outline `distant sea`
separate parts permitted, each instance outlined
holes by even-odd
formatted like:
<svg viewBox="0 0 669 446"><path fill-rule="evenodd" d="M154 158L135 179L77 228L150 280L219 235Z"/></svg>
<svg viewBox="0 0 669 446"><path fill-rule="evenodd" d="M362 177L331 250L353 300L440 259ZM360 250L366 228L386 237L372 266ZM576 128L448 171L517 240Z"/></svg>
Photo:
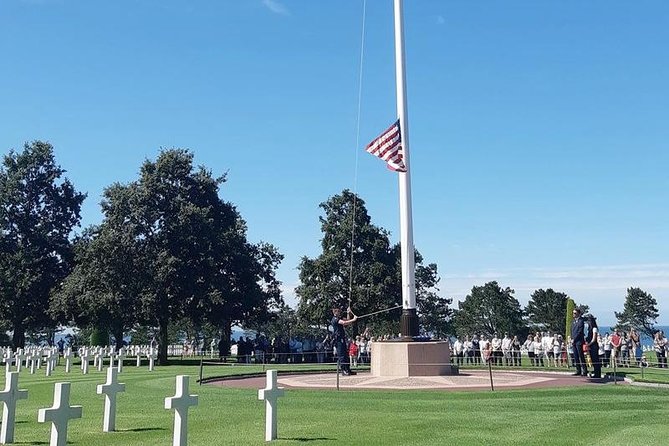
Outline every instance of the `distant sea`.
<svg viewBox="0 0 669 446"><path fill-rule="evenodd" d="M642 333L641 338L641 342L643 346L653 346L653 339ZM603 334L608 333L606 332L612 333L614 328L607 326L600 326L599 331ZM669 326L655 326L654 328L657 330L662 330L665 334L665 336L669 336Z"/></svg>

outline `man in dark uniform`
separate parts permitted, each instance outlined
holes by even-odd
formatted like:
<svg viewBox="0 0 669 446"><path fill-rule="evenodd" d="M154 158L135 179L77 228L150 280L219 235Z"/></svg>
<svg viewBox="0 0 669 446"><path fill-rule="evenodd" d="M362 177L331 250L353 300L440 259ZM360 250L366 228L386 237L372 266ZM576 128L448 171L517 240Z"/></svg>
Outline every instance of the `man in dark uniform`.
<svg viewBox="0 0 669 446"><path fill-rule="evenodd" d="M333 337L337 355L339 367L344 375L355 375L356 373L350 370L348 351L346 339L346 333L344 327L352 324L357 320L357 316L353 314L350 306L347 311L349 317L345 318L342 317L340 308L333 308L332 310L333 316L331 320L331 325L333 329Z"/></svg>
<svg viewBox="0 0 669 446"><path fill-rule="evenodd" d="M587 369L587 365L583 349L585 339L584 320L581 316L581 310L577 308L573 310L573 317L574 319L571 328L571 336L574 353L575 364L576 371L573 375L587 376L588 372Z"/></svg>

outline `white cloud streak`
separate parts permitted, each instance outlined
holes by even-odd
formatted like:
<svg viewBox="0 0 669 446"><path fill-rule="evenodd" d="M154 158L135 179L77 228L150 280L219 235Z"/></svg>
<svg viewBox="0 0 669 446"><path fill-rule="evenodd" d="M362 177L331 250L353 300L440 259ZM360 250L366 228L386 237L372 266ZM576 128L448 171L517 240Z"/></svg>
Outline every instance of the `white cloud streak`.
<svg viewBox="0 0 669 446"><path fill-rule="evenodd" d="M262 4L268 9L272 12L279 15L289 16L290 12L285 5L275 0L262 0Z"/></svg>

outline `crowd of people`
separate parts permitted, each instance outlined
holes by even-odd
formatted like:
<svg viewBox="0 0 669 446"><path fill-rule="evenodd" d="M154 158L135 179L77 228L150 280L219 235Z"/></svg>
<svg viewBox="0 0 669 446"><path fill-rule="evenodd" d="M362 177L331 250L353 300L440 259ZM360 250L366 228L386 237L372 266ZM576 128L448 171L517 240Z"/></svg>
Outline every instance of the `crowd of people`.
<svg viewBox="0 0 669 446"><path fill-rule="evenodd" d="M586 330L583 334L582 347L583 359L576 353L571 335L564 339L563 335L550 332L538 332L528 335L522 343L517 336L506 333L501 337L496 334L490 337L476 335L456 338L451 345L452 362L457 365L478 365L488 363L498 366L523 366L522 358L527 358L531 366L564 367L574 367L579 362L594 369L598 363L603 367L613 367L614 363L618 367L628 367L632 365L643 367L654 366L667 369L667 358L669 354L669 343L663 331L655 332L653 348L657 361L653 363L649 362L640 340L640 334L634 329L627 331L616 330L602 334L597 332L598 328L592 326L593 322L585 322ZM590 351L596 346L596 351Z"/></svg>
<svg viewBox="0 0 669 446"><path fill-rule="evenodd" d="M652 349L657 359L653 363L647 360L639 332L634 329L627 331L616 330L600 334L596 319L591 315L583 316L575 309L571 335L565 338L560 334L547 331L530 334L523 339L516 335L505 333L501 336L472 335L450 339L451 362L456 365L484 365L519 367L528 364L535 367L574 367L578 374L585 375L589 369L594 371L589 376L601 377L601 368L638 366L667 368L667 358L669 354L669 342L664 332L660 331L655 333ZM270 340L261 335L254 339L241 337L236 344L236 357L240 363L330 363L340 361L345 371L371 362L372 343L389 340L394 336L388 335L374 339L368 329L352 338L348 337L344 328L355 318L350 313L347 317L333 310L332 328L323 339L313 336L284 338L276 336ZM191 354L196 350L193 345L184 344L184 355Z"/></svg>

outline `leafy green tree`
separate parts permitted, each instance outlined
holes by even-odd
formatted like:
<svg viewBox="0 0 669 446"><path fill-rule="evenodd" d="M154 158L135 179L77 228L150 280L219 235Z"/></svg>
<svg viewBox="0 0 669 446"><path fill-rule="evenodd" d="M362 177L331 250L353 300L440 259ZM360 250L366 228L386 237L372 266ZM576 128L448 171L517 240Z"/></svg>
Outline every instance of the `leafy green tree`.
<svg viewBox="0 0 669 446"><path fill-rule="evenodd" d="M416 273L415 271L417 312L419 319L419 323L425 333L428 333L437 338L444 338L453 333L452 322L453 311L451 307L452 299L442 297L438 295L439 290L437 287L439 280L437 269L437 265L433 263L426 265L422 265L422 256L416 251ZM400 269L401 276L401 266L398 266Z"/></svg>
<svg viewBox="0 0 669 446"><path fill-rule="evenodd" d="M295 290L299 299L297 316L312 325L326 325L331 314L330 309L335 306L346 307L350 303L354 311L360 315L390 308L401 304L401 253L399 244L390 246L389 232L372 224L363 200L347 189L318 205L325 214L319 217L322 234L321 245L322 253L316 258L303 257L299 266L301 284ZM450 315L449 300L438 297L436 286L438 282L437 268L436 264L422 265L422 256L416 251L416 287L418 314L424 329L439 334L447 333ZM397 333L399 326L399 312L384 312L364 322L367 326Z"/></svg>
<svg viewBox="0 0 669 446"><path fill-rule="evenodd" d="M80 327L92 326L103 332L110 333L114 336L117 348L122 347L124 334L130 331L138 320L139 298L143 281L140 275L146 273L142 266L142 257L132 231L116 227L108 223L89 228L75 243L75 267L68 277L64 280L59 293L55 294L51 303L51 311L58 319L67 323L72 322Z"/></svg>
<svg viewBox="0 0 669 446"><path fill-rule="evenodd" d="M298 268L300 272L300 284L295 291L299 299L297 315L313 324L323 324L331 315L330 309L335 306L346 307L350 299L354 311L359 314L369 313L401 304L401 284L396 273L395 256L389 242L388 232L372 224L363 200L348 190L344 190L341 194L333 196L318 206L324 211L324 215L319 217L323 236L321 240L322 253L316 258L303 257ZM381 314L379 320L389 319L387 314Z"/></svg>
<svg viewBox="0 0 669 446"><path fill-rule="evenodd" d="M523 336L527 331L523 318L523 313L517 299L513 296L514 290L510 288L501 288L495 280L482 286L474 286L463 302L459 302L459 309L455 311L454 320L456 331L460 336L470 335L478 333L490 336L496 333L500 335L506 332L513 335Z"/></svg>
<svg viewBox="0 0 669 446"><path fill-rule="evenodd" d="M639 288L632 287L627 289L627 293L624 305L623 312L614 312L618 322L618 326L627 329L634 328L651 337L654 335L654 325L659 314L657 308L657 301L652 295Z"/></svg>
<svg viewBox="0 0 669 446"><path fill-rule="evenodd" d="M230 321L244 321L261 317L273 303L281 300L279 284L275 277L275 271L282 257L272 245L261 243L255 246L246 240L246 225L233 205L220 199L218 195L220 185L225 181L225 177L215 178L205 167L194 168L192 152L179 149L163 150L155 161L145 161L141 168L139 179L126 185L115 184L106 190L102 206L106 224L132 235L135 245L133 251L139 260L136 274L140 311L144 323L158 329L159 361L163 365L167 360L167 346L169 342L169 325L189 320L198 332L207 321L213 324L226 323L228 337Z"/></svg>
<svg viewBox="0 0 669 446"><path fill-rule="evenodd" d="M71 182L62 176L66 171L56 164L52 145L38 141L25 145L21 153L12 151L4 157L0 173L0 317L7 321L13 333L13 343L15 347L24 347L26 330L40 330L56 326L47 312L50 292L57 287L69 272L72 256L70 238L71 231L80 223L80 208L86 194L77 192Z"/></svg>
<svg viewBox="0 0 669 446"><path fill-rule="evenodd" d="M541 327L555 333L564 333L566 328L565 323L565 318L568 296L564 293L555 291L550 288L546 290L542 289L535 290L532 294L525 310L529 322L535 326Z"/></svg>

